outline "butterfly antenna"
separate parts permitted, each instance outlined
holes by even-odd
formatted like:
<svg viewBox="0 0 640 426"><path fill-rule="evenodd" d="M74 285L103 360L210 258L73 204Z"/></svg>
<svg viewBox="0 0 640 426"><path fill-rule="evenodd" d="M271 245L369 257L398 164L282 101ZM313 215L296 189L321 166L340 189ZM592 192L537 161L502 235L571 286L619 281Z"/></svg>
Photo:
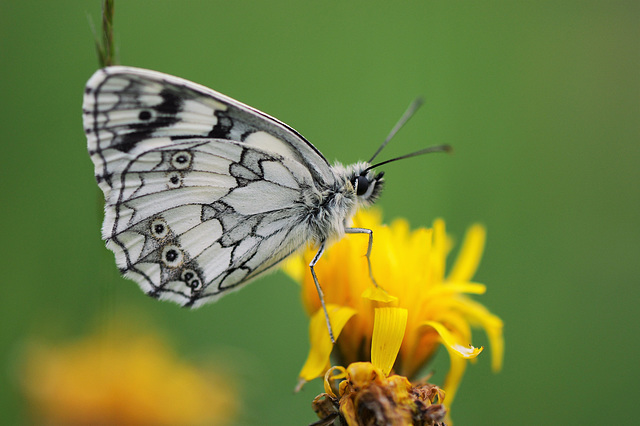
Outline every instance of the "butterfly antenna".
<svg viewBox="0 0 640 426"><path fill-rule="evenodd" d="M446 145L439 145L430 147L408 154L388 160L372 165L365 169L364 171L367 171L388 163L404 159L429 153L438 152L445 152L449 153L452 152L452 146L444 144Z"/></svg>
<svg viewBox="0 0 640 426"><path fill-rule="evenodd" d="M411 103L405 112L400 119L393 128L387 137L368 162L368 163L372 163L375 158L395 135L406 123L415 113L420 107L424 103L424 99L422 97L418 97Z"/></svg>

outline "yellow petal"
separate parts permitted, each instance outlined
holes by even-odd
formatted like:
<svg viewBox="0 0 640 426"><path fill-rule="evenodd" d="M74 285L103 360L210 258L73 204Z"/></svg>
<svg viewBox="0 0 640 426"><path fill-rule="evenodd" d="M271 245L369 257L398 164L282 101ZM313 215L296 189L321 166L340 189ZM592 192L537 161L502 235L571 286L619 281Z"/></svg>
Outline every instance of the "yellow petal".
<svg viewBox="0 0 640 426"><path fill-rule="evenodd" d="M476 271L482 256L484 248L486 233L485 228L481 225L475 223L467 232L458 256L451 270L447 279L449 281L470 281Z"/></svg>
<svg viewBox="0 0 640 426"><path fill-rule="evenodd" d="M374 366L382 370L385 376L389 374L394 364L405 333L408 311L402 308L386 307L375 309L375 317L371 348L371 359Z"/></svg>
<svg viewBox="0 0 640 426"><path fill-rule="evenodd" d="M460 293L473 294L484 294L486 291L486 287L484 284L469 282L447 282L446 285L440 285L430 289L428 294L430 298L437 295L444 295Z"/></svg>
<svg viewBox="0 0 640 426"><path fill-rule="evenodd" d="M309 327L310 343L311 346L308 357L299 375L302 380L307 381L311 380L322 375L329 365L329 359L333 346L328 333L324 311L320 309L312 316ZM327 308L335 338L337 339L346 323L357 311L352 308L328 304Z"/></svg>
<svg viewBox="0 0 640 426"><path fill-rule="evenodd" d="M341 366L334 366L327 370L324 377L324 389L326 393L334 397L338 397L333 391L331 384L332 381L343 379L347 377L347 373L345 368Z"/></svg>
<svg viewBox="0 0 640 426"><path fill-rule="evenodd" d="M340 408L340 412L347 422L347 426L359 426L357 415L356 407L352 398L346 398L341 401Z"/></svg>
<svg viewBox="0 0 640 426"><path fill-rule="evenodd" d="M476 357L484 348L476 348L470 345L466 346L460 343L452 333L441 323L433 321L425 321L423 325L433 327L439 334L449 354L450 362L450 368L445 380L444 389L446 393L446 399L449 407L455 396L461 380L466 368L467 361Z"/></svg>
<svg viewBox="0 0 640 426"><path fill-rule="evenodd" d="M445 260L449 249L450 243L447 234L444 220L440 219L436 219L433 223L433 228L432 247L430 253L431 262L430 263L431 272L433 279L440 280L444 279Z"/></svg>
<svg viewBox="0 0 640 426"><path fill-rule="evenodd" d="M354 217L353 220L353 226L370 229L374 226L380 226L382 222L382 211L377 208L370 208L368 209L360 209Z"/></svg>
<svg viewBox="0 0 640 426"><path fill-rule="evenodd" d="M375 301L386 303L396 302L399 299L396 297L391 295L380 287L371 286L362 293L362 297Z"/></svg>
<svg viewBox="0 0 640 426"><path fill-rule="evenodd" d="M348 381L347 387L354 389L362 389L366 388L373 383L381 383L386 377L383 371L382 371L373 364L369 362L354 362L349 365L346 370Z"/></svg>
<svg viewBox="0 0 640 426"><path fill-rule="evenodd" d="M466 359L476 358L483 349L482 347L476 348L470 345L466 346L460 343L450 331L441 323L434 321L426 321L421 324L433 327L438 333L447 348L451 350L450 353Z"/></svg>
<svg viewBox="0 0 640 426"><path fill-rule="evenodd" d="M450 407L454 399L463 376L466 369L467 362L464 358L457 356L452 349L447 346L446 347L449 353L450 363L449 371L446 376L443 388L446 394L446 402L448 407Z"/></svg>
<svg viewBox="0 0 640 426"><path fill-rule="evenodd" d="M498 328L485 328L488 335L491 348L492 360L492 369L495 373L501 370L504 353L504 339L502 330L502 326Z"/></svg>
<svg viewBox="0 0 640 426"><path fill-rule="evenodd" d="M303 253L305 252L301 252L291 256L284 261L281 266L281 270L291 277L292 279L298 283L302 283L305 273L308 269L307 263L304 258Z"/></svg>
<svg viewBox="0 0 640 426"><path fill-rule="evenodd" d="M503 321L498 317L490 312L485 306L478 302L467 298L464 298L456 305L457 309L465 313L472 323L476 323L483 327L488 336L491 349L492 369L495 373L501 369L504 352Z"/></svg>

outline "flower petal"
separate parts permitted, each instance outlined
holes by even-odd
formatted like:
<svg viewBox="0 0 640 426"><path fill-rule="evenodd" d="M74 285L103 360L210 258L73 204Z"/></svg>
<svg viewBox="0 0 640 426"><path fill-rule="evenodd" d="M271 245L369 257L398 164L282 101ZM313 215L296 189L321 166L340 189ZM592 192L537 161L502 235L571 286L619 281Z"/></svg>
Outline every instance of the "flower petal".
<svg viewBox="0 0 640 426"><path fill-rule="evenodd" d="M362 293L362 297L370 300L375 301L386 303L396 302L398 299L397 297L393 296L386 291L380 287L375 287L373 286L368 288Z"/></svg>
<svg viewBox="0 0 640 426"><path fill-rule="evenodd" d="M486 230L482 225L476 224L468 229L464 241L457 258L447 278L448 281L458 281L462 282L471 280L476 271L482 256L485 244Z"/></svg>
<svg viewBox="0 0 640 426"><path fill-rule="evenodd" d="M445 379L443 387L446 397L447 404L450 408L451 406L467 366L467 360L454 354L455 351L447 346L446 347L449 353L450 363L450 367Z"/></svg>
<svg viewBox="0 0 640 426"><path fill-rule="evenodd" d="M358 214L353 218L353 225L356 227L371 229L372 226L379 226L382 222L382 211L377 208L370 208L368 209L362 209L358 210Z"/></svg>
<svg viewBox="0 0 640 426"><path fill-rule="evenodd" d="M313 379L322 375L329 365L329 359L333 346L328 333L324 311L320 308L311 318L309 329L310 341L311 347L306 361L300 372L299 377L304 381L308 381ZM335 338L337 339L346 323L357 312L354 308L328 304L327 308L329 315ZM300 388L301 384L297 386Z"/></svg>
<svg viewBox="0 0 640 426"><path fill-rule="evenodd" d="M461 380L466 368L467 361L476 357L484 348L476 348L470 345L466 346L460 343L452 333L441 323L434 321L425 321L422 325L431 326L436 330L444 343L449 354L450 362L450 369L445 379L445 383L443 387L446 393L448 405L450 407L459 386Z"/></svg>
<svg viewBox="0 0 640 426"><path fill-rule="evenodd" d="M492 370L496 372L501 371L504 354L504 339L501 325L499 328L493 328L484 326L488 336L491 348L492 360Z"/></svg>
<svg viewBox="0 0 640 426"><path fill-rule="evenodd" d="M349 398L345 398L341 400L340 408L340 412L347 422L347 426L359 426L356 409L353 399Z"/></svg>
<svg viewBox="0 0 640 426"><path fill-rule="evenodd" d="M429 290L428 296L432 297L440 295L451 295L459 293L474 294L484 294L486 291L486 286L483 284L471 282L453 282L447 281L445 285L436 286Z"/></svg>
<svg viewBox="0 0 640 426"><path fill-rule="evenodd" d="M324 388L325 392L333 397L337 397L336 393L333 390L331 382L334 381L346 378L347 377L347 373L345 368L341 366L334 366L327 370L324 376Z"/></svg>
<svg viewBox="0 0 640 426"><path fill-rule="evenodd" d="M390 307L375 308L375 317L371 348L371 356L372 364L383 371L385 377L389 374L394 364L401 344L404 337L408 314L407 309Z"/></svg>
<svg viewBox="0 0 640 426"><path fill-rule="evenodd" d="M494 372L501 370L504 352L503 322L500 318L493 314L483 305L476 301L466 298L465 297L464 302L457 307L466 314L472 322L481 324L488 336L491 348L492 366Z"/></svg>
<svg viewBox="0 0 640 426"><path fill-rule="evenodd" d="M446 346L453 351L452 353L462 358L469 359L477 357L484 347L476 348L470 345L466 346L460 343L448 329L441 323L434 321L426 321L421 324L433 327L438 333Z"/></svg>
<svg viewBox="0 0 640 426"><path fill-rule="evenodd" d="M299 252L301 253L295 254L284 261L280 267L280 269L292 278L295 282L302 284L305 272L308 270L308 266L304 259L303 252Z"/></svg>

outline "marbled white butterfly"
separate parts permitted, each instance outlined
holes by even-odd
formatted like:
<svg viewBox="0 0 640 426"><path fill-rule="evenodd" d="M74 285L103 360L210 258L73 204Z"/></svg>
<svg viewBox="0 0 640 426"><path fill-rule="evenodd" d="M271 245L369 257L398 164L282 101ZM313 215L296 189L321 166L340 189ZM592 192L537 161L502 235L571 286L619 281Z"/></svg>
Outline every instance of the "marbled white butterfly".
<svg viewBox="0 0 640 426"><path fill-rule="evenodd" d="M215 301L223 295L238 289L307 244L316 243L320 249L310 265L323 306L324 301L313 267L323 253L327 241L340 238L346 233L365 233L369 235L368 260L372 245L372 231L365 229L348 227L349 221L359 207L369 205L378 198L383 184L383 173L374 173L371 161L346 166L330 164L316 148L291 127L264 113L198 84L154 71L118 66L99 70L89 79L84 93L83 118L90 156L95 166L95 176L106 200L102 235L108 248L114 252L117 265L124 276L137 282L148 295L192 307ZM376 154L419 105L414 103ZM441 146L426 149L400 158L448 148ZM333 337L328 316L329 334Z"/></svg>

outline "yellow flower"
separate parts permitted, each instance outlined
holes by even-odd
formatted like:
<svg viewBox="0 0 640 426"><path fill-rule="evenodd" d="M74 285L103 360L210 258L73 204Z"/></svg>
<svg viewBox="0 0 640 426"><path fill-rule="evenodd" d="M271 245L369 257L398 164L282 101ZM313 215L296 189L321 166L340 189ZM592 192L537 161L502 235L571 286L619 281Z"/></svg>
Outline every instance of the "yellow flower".
<svg viewBox="0 0 640 426"><path fill-rule="evenodd" d="M442 343L450 355L450 368L444 386L449 404L453 400L468 360L476 357L482 349L471 346L471 327L478 326L484 328L488 335L492 351L492 366L495 372L501 368L503 352L502 321L466 294L484 294L486 286L471 281L479 263L484 248L485 230L481 225L474 225L468 231L457 259L448 275L445 275L445 263L452 244L445 231L444 221L436 220L431 229L410 230L407 221L398 219L389 226L381 225L381 214L376 210L359 212L354 218L354 226L373 230L374 240L371 258L375 279L386 292L375 288L370 280L365 256L367 244L366 236L348 235L328 249L315 267L318 279L323 289L334 332L338 336L335 348L331 344L315 287L307 265L315 253L312 248L288 261L284 267L287 273L302 284L302 298L304 306L311 317L310 330L311 347L308 358L300 373L301 383L322 375L330 367L329 356L332 351L341 366L360 361L368 361L371 353L371 341L374 329L375 308L387 306L399 307L407 310L406 330L394 339L400 340L399 354L394 365L395 372L412 379Z"/></svg>
<svg viewBox="0 0 640 426"><path fill-rule="evenodd" d="M107 333L98 333L75 342L57 346L31 345L27 350L22 382L35 423L53 425L84 425L89 424L112 425L219 425L229 423L237 409L236 391L228 380L208 370L201 370L179 359L165 343L155 335L126 332L124 328Z"/></svg>

